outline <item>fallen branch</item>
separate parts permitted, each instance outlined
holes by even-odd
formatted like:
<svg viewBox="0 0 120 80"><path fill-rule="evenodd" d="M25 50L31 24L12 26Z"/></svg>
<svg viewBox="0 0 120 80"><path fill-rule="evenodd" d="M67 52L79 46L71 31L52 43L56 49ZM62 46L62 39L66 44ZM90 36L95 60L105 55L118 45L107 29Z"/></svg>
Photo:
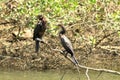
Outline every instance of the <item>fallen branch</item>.
<svg viewBox="0 0 120 80"><path fill-rule="evenodd" d="M112 70L106 69L99 69L88 67L84 66L79 64L79 67L82 68L92 70L96 71L100 71L104 72L111 73L115 74L120 75L120 72Z"/></svg>
<svg viewBox="0 0 120 80"><path fill-rule="evenodd" d="M64 73L60 79L60 80L64 80L63 79L66 73L65 71Z"/></svg>
<svg viewBox="0 0 120 80"><path fill-rule="evenodd" d="M119 31L120 31L120 30L116 30L118 31L115 31L106 35L104 35L102 39L98 40L95 45L96 48L103 40L116 33Z"/></svg>
<svg viewBox="0 0 120 80"><path fill-rule="evenodd" d="M120 72L112 70L106 69L99 69L88 67L78 64L79 67L85 69L97 71L101 71L109 73L117 74L120 75ZM52 50L60 52L63 56L64 55L63 51L58 49L52 49ZM64 57L67 59L74 64L73 60L71 58L67 57ZM46 42L46 44L47 44L47 43Z"/></svg>
<svg viewBox="0 0 120 80"><path fill-rule="evenodd" d="M12 59L10 58L16 59L20 59L22 58L18 57L6 56L0 55L0 59L3 59L1 60L0 60L0 64L7 60L8 59Z"/></svg>
<svg viewBox="0 0 120 80"><path fill-rule="evenodd" d="M97 68L87 67L87 66L84 66L79 64L75 64L74 61L71 58L67 56L67 57L64 56L64 52L62 50L59 50L59 49L52 49L51 46L49 44L41 40L39 40L47 45L50 47L50 49L54 51L60 52L66 59L68 59L69 61L72 62L74 65L76 65L77 69L80 74L79 68L83 68L83 69L86 69L86 76L88 80L90 80L90 78L88 74L89 70L93 70L93 71L107 72L107 73L113 73L114 74L120 75L120 72L117 71L114 71L114 70L109 70L109 69L96 69ZM80 67L78 68L78 67Z"/></svg>
<svg viewBox="0 0 120 80"><path fill-rule="evenodd" d="M89 69L87 67L86 71L86 75L88 80L90 80L90 78L88 74Z"/></svg>
<svg viewBox="0 0 120 80"><path fill-rule="evenodd" d="M0 25L12 24L15 24L15 22L4 22L0 23Z"/></svg>
<svg viewBox="0 0 120 80"><path fill-rule="evenodd" d="M120 49L118 46L114 47L110 46L99 46L99 48L107 50L110 52L115 52L111 54L115 55L120 56L120 54L118 52Z"/></svg>

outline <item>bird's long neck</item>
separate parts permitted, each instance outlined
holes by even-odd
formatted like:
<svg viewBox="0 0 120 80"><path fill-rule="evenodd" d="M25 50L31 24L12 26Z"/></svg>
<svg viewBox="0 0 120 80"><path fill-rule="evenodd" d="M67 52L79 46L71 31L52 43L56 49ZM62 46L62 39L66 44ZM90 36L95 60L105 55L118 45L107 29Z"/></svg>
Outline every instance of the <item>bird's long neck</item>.
<svg viewBox="0 0 120 80"><path fill-rule="evenodd" d="M65 34L66 32L65 28L62 26L61 25L62 31L61 29L60 34Z"/></svg>

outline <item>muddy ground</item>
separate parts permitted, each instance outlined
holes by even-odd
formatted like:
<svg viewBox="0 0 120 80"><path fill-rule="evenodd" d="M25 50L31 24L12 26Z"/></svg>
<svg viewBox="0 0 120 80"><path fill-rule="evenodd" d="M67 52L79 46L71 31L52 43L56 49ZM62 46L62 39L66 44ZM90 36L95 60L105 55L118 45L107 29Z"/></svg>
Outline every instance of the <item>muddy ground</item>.
<svg viewBox="0 0 120 80"><path fill-rule="evenodd" d="M46 31L43 40L47 42L50 46L47 45L42 43L40 45L40 51L37 57L34 48L35 45L33 40L32 39L32 33L31 29L24 29L25 32L22 31L20 37L16 37L11 34L14 33L18 31L18 29L11 25L0 25L0 67L4 69L26 70L37 70L56 69L74 69L75 67L72 63L67 60L64 56L60 54L60 52L49 49L51 48L56 49L63 50L63 49L60 43L59 38L58 36L54 36L50 34L50 33ZM100 33L97 33L97 35L99 35L98 39L99 39L100 37L101 42L98 40L99 45L98 43L96 47L93 47L90 42L88 38L89 36L94 35L96 36L96 31L97 32L102 32L98 30L93 31L95 30L87 28L83 28L71 27L73 28L69 28L69 30L66 35L67 35L73 44L74 49L76 58L79 62L79 64L91 67L98 68L103 68L115 70L120 71L120 39L118 33L112 34L102 40L101 38L104 36ZM84 39L80 37L84 35L85 39ZM75 34L80 34L80 35L76 37ZM112 32L114 31L108 31L108 34ZM80 28L80 32L79 30Z"/></svg>

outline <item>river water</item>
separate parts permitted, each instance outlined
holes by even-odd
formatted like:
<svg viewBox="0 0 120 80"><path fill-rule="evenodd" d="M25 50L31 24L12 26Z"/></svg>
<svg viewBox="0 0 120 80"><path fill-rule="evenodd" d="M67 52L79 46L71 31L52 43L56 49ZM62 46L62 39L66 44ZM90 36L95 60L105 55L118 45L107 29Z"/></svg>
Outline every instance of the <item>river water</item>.
<svg viewBox="0 0 120 80"><path fill-rule="evenodd" d="M76 71L66 70L55 70L57 71L53 70L55 71L49 70L51 71L0 71L0 80L87 80L86 76L85 76L84 72L81 72L80 76ZM120 75L117 75L109 73L103 73L105 72L101 73L101 74L98 72L90 72L89 75L90 75L90 79L93 80L120 80ZM100 76L98 75L100 74Z"/></svg>

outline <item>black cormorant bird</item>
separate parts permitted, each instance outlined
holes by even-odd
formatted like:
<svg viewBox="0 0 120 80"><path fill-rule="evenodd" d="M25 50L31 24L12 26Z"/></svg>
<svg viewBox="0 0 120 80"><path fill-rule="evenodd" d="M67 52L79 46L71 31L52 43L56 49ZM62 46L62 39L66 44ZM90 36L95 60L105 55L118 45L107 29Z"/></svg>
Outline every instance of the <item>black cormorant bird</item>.
<svg viewBox="0 0 120 80"><path fill-rule="evenodd" d="M66 31L63 25L59 24L58 26L60 26L62 30L59 32L59 36L61 41L61 43L65 50L64 52L66 52L65 57L67 57L68 52L71 56L71 57L75 64L78 64L78 62L75 58L73 48L71 42L65 35Z"/></svg>
<svg viewBox="0 0 120 80"><path fill-rule="evenodd" d="M43 40L42 39L42 38L45 32L46 28L46 24L47 22L44 16L43 15L39 15L37 16L38 22L35 27L33 34L33 40L35 40L35 52L38 53L40 45L39 47L40 44L38 43Z"/></svg>

